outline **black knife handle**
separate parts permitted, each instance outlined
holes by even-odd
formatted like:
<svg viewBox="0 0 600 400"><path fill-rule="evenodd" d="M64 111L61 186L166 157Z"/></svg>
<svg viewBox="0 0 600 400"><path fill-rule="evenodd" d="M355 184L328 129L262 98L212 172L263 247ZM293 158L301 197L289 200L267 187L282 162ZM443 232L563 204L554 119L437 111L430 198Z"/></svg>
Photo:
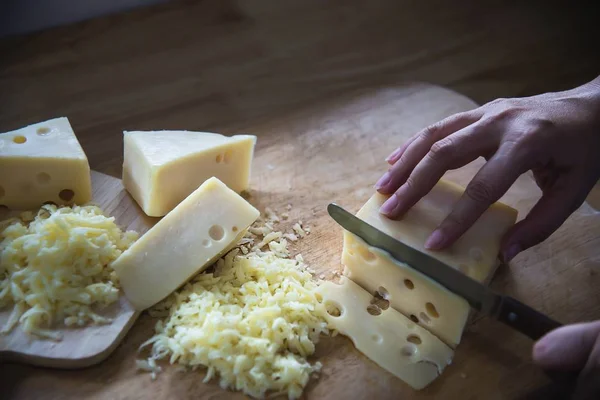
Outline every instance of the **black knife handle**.
<svg viewBox="0 0 600 400"><path fill-rule="evenodd" d="M519 331L534 340L538 340L548 332L561 326L562 324L509 296L503 296L497 311L498 320Z"/></svg>

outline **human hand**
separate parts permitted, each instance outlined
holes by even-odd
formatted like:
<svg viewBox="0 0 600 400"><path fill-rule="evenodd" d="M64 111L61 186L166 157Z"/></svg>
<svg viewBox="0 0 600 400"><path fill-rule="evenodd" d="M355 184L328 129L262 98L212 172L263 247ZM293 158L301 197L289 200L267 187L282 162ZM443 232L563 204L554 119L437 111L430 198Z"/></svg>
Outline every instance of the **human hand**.
<svg viewBox="0 0 600 400"><path fill-rule="evenodd" d="M533 350L533 358L535 363L545 370L556 374L578 372L572 399L600 399L600 320L598 321L564 326L548 333L535 344Z"/></svg>
<svg viewBox="0 0 600 400"><path fill-rule="evenodd" d="M522 173L532 170L537 183L544 194L525 218L514 226L504 237L501 249L501 257L506 262L520 252L545 240L581 205L600 176L600 76L590 83L565 92L549 93L526 98L498 99L476 109L454 115L422 130L386 159L392 168L376 183L376 189L383 194L394 194L382 206L380 212L393 219L401 218L419 199L429 192L447 170L457 169L483 155L488 162L478 171L449 215L431 235L424 246L429 249L438 250L450 246L473 224L490 205L501 197Z"/></svg>

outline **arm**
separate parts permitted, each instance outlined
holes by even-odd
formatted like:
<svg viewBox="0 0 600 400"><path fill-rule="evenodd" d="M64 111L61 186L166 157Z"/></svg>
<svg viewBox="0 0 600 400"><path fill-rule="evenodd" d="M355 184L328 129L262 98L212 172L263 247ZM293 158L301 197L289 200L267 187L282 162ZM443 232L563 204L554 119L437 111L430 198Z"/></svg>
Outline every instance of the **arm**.
<svg viewBox="0 0 600 400"><path fill-rule="evenodd" d="M501 252L502 257L506 262L520 252L545 240L581 205L600 176L600 77L573 90L524 98L498 99L479 108L452 116L424 129L391 154L387 160L391 167L375 186L383 194L394 194L381 208L382 213L391 218L399 218L435 185L447 170L458 168L482 156L488 160L469 184L453 210L428 239L426 247L433 250L443 249L456 241L490 205L501 197L522 173L532 170L543 195L524 220L516 224L504 237Z"/></svg>

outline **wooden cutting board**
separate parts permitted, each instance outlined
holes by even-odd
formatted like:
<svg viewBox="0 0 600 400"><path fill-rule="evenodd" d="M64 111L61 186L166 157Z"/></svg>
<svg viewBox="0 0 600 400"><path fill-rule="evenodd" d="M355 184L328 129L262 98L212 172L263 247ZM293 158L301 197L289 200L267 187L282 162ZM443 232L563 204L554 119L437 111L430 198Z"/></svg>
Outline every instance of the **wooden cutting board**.
<svg viewBox="0 0 600 400"><path fill-rule="evenodd" d="M370 91L323 101L319 105L238 130L259 135L251 184L251 202L262 210L266 206L282 211L289 203L293 205L290 221L301 219L313 232L296 247L310 265L327 279L336 271L341 271L340 260L342 241L342 230L326 215L326 205L333 200L354 213L371 196L374 182L387 168L384 157L419 129L454 113L476 107L472 101L451 91L424 84ZM496 322L478 316L466 330L453 362L439 379L423 391L417 392L367 359L344 337L324 338L317 347L314 359L324 363L321 377L310 382L305 392L306 399L455 399L512 399L538 389L549 382L530 360L532 341ZM600 318L600 215L585 204L564 226L543 244L520 255L508 266L500 269L492 285L497 290L513 296L565 323ZM0 392L11 398L110 399L148 398L157 399L243 399L244 395L223 391L215 381L204 385L202 372L181 373L168 365L153 383L147 374L136 373L134 363L139 345L151 336L155 320L143 314L111 357L99 365L81 371L62 371L7 364L0 366ZM502 200L518 209L522 218L540 196L531 176L523 175ZM118 220L127 225L139 217L138 210L122 197L112 203ZM450 172L447 177L465 186L482 162L477 161L462 169Z"/></svg>
<svg viewBox="0 0 600 400"><path fill-rule="evenodd" d="M45 340L25 333L18 326L6 335L0 335L0 362L12 361L56 368L79 368L97 364L109 356L129 330L139 315L122 294L118 302L98 313L114 320L110 325L90 325L83 328L74 329L60 328L64 336L60 341ZM92 170L93 202L99 206L109 215L114 216L120 227L125 230L134 230L140 233L145 232L159 220L146 216L124 189L121 180ZM11 308L0 311L0 328L9 319Z"/></svg>

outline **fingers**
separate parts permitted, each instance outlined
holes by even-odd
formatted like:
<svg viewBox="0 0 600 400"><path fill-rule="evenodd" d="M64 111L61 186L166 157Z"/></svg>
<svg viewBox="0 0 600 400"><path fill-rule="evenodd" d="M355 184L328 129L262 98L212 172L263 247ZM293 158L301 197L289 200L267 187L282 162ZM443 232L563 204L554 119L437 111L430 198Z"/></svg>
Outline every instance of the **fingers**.
<svg viewBox="0 0 600 400"><path fill-rule="evenodd" d="M583 202L592 186L586 185L580 188L581 182L586 182L579 174L570 174L560 176L552 187L547 190L525 218L510 229L504 237L501 252L503 261L508 262L519 253L543 241L559 228L562 224Z"/></svg>
<svg viewBox="0 0 600 400"><path fill-rule="evenodd" d="M419 134L418 132L418 134L414 135L401 146L392 152L385 160L387 162L391 165L394 165L397 161L404 153L409 146L418 138Z"/></svg>
<svg viewBox="0 0 600 400"><path fill-rule="evenodd" d="M594 344L583 369L579 375L576 387L572 397L573 400L591 400L600 398L600 335L599 333Z"/></svg>
<svg viewBox="0 0 600 400"><path fill-rule="evenodd" d="M386 194L390 194L396 191L406 180L414 168L425 156L430 150L432 145L436 142L459 130L464 128L478 121L481 117L481 111L478 110L454 115L426 128L417 134L409 143L390 155L390 163L395 159L392 168L382 176L375 186L380 193Z"/></svg>
<svg viewBox="0 0 600 400"><path fill-rule="evenodd" d="M600 339L600 321L570 325L559 328L547 334L535 343L533 350L533 359L540 367L547 370L564 371L576 371L583 370L586 365L591 354Z"/></svg>
<svg viewBox="0 0 600 400"><path fill-rule="evenodd" d="M478 172L468 185L461 197L448 215L426 241L425 248L433 250L439 250L451 245L465 232L469 229L484 212L505 193L521 174L527 170L526 164L517 158L506 155L501 150L492 157Z"/></svg>
<svg viewBox="0 0 600 400"><path fill-rule="evenodd" d="M447 170L457 168L467 164L481 155L494 150L497 145L493 135L480 135L481 128L477 124L473 124L437 142L433 145L428 153L416 166L406 181L391 198L386 201L379 211L390 218L399 218L418 201L431 190Z"/></svg>

